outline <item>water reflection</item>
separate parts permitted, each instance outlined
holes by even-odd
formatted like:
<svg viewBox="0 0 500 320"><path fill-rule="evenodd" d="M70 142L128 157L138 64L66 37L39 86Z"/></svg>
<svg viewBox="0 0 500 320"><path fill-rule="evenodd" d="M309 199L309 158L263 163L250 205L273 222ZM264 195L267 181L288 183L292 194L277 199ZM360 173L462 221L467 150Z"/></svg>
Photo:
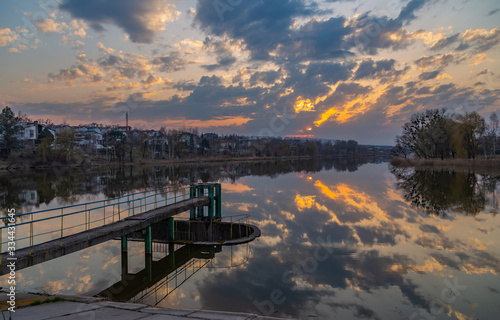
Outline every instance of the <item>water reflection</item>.
<svg viewBox="0 0 500 320"><path fill-rule="evenodd" d="M227 180L233 182L242 177L250 175L276 178L280 175L295 171L316 172L333 168L338 171L354 171L363 164L382 160L375 158L361 158L357 159L337 158L335 159L326 159L283 161L275 161L240 163L208 164L196 164L185 166L178 165L139 167L126 167L79 169L57 169L37 170L26 172L3 173L0 177L0 208L5 209L15 208L18 213L36 210L44 205L48 205L57 197L57 205L61 206L74 204L78 202L86 202L81 198L90 195L103 194L105 198L114 198L136 190L160 188L170 185L175 186L200 181L205 182Z"/></svg>
<svg viewBox="0 0 500 320"><path fill-rule="evenodd" d="M490 175L478 175L473 172L459 172L443 170L420 170L391 168L391 172L395 175L398 180L397 186L403 190L405 200L409 202L415 207L431 214L441 215L445 215L450 212L455 212L464 213L468 215L476 215L485 210L487 194L491 194L494 205L492 209L497 210L495 191L497 185L500 181L500 176Z"/></svg>
<svg viewBox="0 0 500 320"><path fill-rule="evenodd" d="M386 164L366 164L352 172L331 170L304 170L317 166L313 164L296 165L273 163L278 173L271 172L262 164L218 167L213 177L209 167L193 174L188 179L217 178L223 182L223 215L250 214L251 222L261 228L262 236L251 243L250 250L244 255L248 261L235 268L202 269L162 301L152 298L144 299L145 303L163 307L236 311L302 319L312 316L322 319L493 319L500 308L500 219L495 213L499 186L496 177L421 173L405 172L403 176L411 178L408 189L401 187L401 176L391 174ZM20 271L19 276L25 286L69 294L78 289L77 294L93 295L115 284L121 277L111 277L121 270L119 244L115 244L112 250L104 246L43 265ZM145 268L142 243L135 248L130 244L129 269L132 274ZM408 191L427 206L439 208L441 215L429 214L413 203ZM224 247L214 260L228 261L234 256ZM447 199L434 199L430 189ZM459 199L471 195L473 200ZM165 257L156 256L155 262Z"/></svg>
<svg viewBox="0 0 500 320"><path fill-rule="evenodd" d="M176 249L174 244L156 243L154 247L160 247L162 251L167 253L163 258L157 261L153 261L152 255L145 255L145 268L139 272L129 273L128 268L128 256L126 252L122 252L122 271L121 280L98 293L97 296L108 298L112 300L126 302L132 299L136 302L142 303L150 297L157 298L153 305L157 305L189 278L187 274L189 270L190 277L208 264L210 260L214 258L216 254L222 251L222 246L207 246L185 245ZM160 293L160 297L158 300L158 291L162 291L166 289L166 293ZM182 280L178 280L179 276L184 276Z"/></svg>

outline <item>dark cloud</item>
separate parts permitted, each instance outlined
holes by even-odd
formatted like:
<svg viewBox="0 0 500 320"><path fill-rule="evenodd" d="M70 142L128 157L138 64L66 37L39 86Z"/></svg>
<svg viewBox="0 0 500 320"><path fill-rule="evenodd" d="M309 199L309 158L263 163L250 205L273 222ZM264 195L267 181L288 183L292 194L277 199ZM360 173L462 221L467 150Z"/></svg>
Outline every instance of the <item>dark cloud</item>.
<svg viewBox="0 0 500 320"><path fill-rule="evenodd" d="M409 22L415 19L416 17L414 13L417 10L421 8L428 2L430 1L427 0L411 0L401 11L399 16L398 16L397 20L404 22Z"/></svg>
<svg viewBox="0 0 500 320"><path fill-rule="evenodd" d="M411 41L410 34L402 27L416 18L415 11L423 7L429 1L425 0L411 0L402 10L396 19L376 16L366 13L356 18L348 20L344 16L332 17L326 20L310 19L296 28L293 23L299 18L307 19L318 13L322 13L314 2L308 4L302 0L280 0L268 2L260 1L245 1L233 6L228 5L222 10L223 14L215 8L212 1L204 0L199 0L197 6L197 14L194 22L209 35L226 36L232 39L243 40L246 49L250 51L253 60L276 60L282 62L329 59L338 58L347 58L353 56L352 48L356 48L364 53L376 54L379 49L390 48L395 50L406 48Z"/></svg>
<svg viewBox="0 0 500 320"><path fill-rule="evenodd" d="M237 60L233 55L229 44L225 41L216 41L207 37L204 42L204 48L207 49L213 50L216 56L217 64L207 65L201 66L210 71L217 69L227 69L233 65Z"/></svg>
<svg viewBox="0 0 500 320"><path fill-rule="evenodd" d="M439 40L433 44L430 48L431 50L436 51L443 49L457 42L459 38L460 34L461 33L457 33L453 35Z"/></svg>
<svg viewBox="0 0 500 320"><path fill-rule="evenodd" d="M389 82L393 82L400 78L408 69L398 70L395 68L396 62L394 59L382 59L378 61L374 61L370 58L369 58L362 61L359 65L354 75L354 80L359 80L364 78L377 79L383 84Z"/></svg>
<svg viewBox="0 0 500 320"><path fill-rule="evenodd" d="M422 225L420 225L419 228L422 231L428 233L434 233L438 234L440 233L439 229L435 226L426 224Z"/></svg>
<svg viewBox="0 0 500 320"><path fill-rule="evenodd" d="M459 262L449 257L443 253L435 252L436 253L431 253L430 256L436 260L441 265L450 267L456 270L460 270L461 267Z"/></svg>
<svg viewBox="0 0 500 320"><path fill-rule="evenodd" d="M306 5L302 0L278 0L266 2L262 1L243 1L234 7L231 6L222 13L216 9L212 0L199 0L197 4L195 22L203 30L209 34L220 36L226 35L233 39L244 40L247 49L250 50L253 59L261 60L265 60L269 59L269 52L273 50L281 43L289 37L290 27L295 17L303 17L310 16L317 12L316 5Z"/></svg>
<svg viewBox="0 0 500 320"><path fill-rule="evenodd" d="M352 48L344 43L344 38L352 31L350 26L345 26L347 20L343 17L331 18L325 21L311 20L297 30L290 31L280 43L277 52L280 60L289 61L318 60L349 57L353 55L348 49Z"/></svg>
<svg viewBox="0 0 500 320"><path fill-rule="evenodd" d="M179 71L185 69L185 66L194 63L193 61L184 60L178 52L172 52L172 53L160 57L156 57L152 59L151 63L159 68L159 71L166 72L172 72Z"/></svg>
<svg viewBox="0 0 500 320"><path fill-rule="evenodd" d="M447 54L431 56L424 56L416 60L415 59L415 64L420 68L438 67L441 68L447 67L450 63L457 62L454 54L453 53L449 53Z"/></svg>
<svg viewBox="0 0 500 320"><path fill-rule="evenodd" d="M164 0L143 0L139 1L133 0L88 0L84 1L76 0L64 0L59 6L60 10L68 11L73 17L84 19L89 22L91 27L97 31L104 31L103 24L110 23L114 24L122 28L130 37L130 41L141 43L151 43L158 32L164 28L162 23L166 18L172 20L177 14L173 6Z"/></svg>
<svg viewBox="0 0 500 320"><path fill-rule="evenodd" d="M419 79L422 80L431 80L436 78L440 73L440 71L438 70L434 71L428 72L423 72L419 75Z"/></svg>
<svg viewBox="0 0 500 320"><path fill-rule="evenodd" d="M500 11L500 8L499 8L492 10L488 12L487 16L491 16L495 14Z"/></svg>
<svg viewBox="0 0 500 320"><path fill-rule="evenodd" d="M341 81L346 81L351 77L352 71L354 64L344 63L330 63L322 62L320 63L313 63L309 64L305 73L305 77L309 79L316 76L320 78L319 81L334 85Z"/></svg>
<svg viewBox="0 0 500 320"><path fill-rule="evenodd" d="M205 76L203 76L200 78L199 85L202 86L208 85L213 86L219 86L222 84L222 80L220 77L213 75L211 77Z"/></svg>
<svg viewBox="0 0 500 320"><path fill-rule="evenodd" d="M105 56L98 60L98 62L101 66L105 66L105 67L109 66L113 66L117 64L119 64L124 60L120 57L115 55L110 54L110 55Z"/></svg>
<svg viewBox="0 0 500 320"><path fill-rule="evenodd" d="M250 78L250 85L253 86L257 84L258 83L263 83L267 85L269 85L273 84L282 77L282 74L279 69L278 71L258 71L253 73Z"/></svg>

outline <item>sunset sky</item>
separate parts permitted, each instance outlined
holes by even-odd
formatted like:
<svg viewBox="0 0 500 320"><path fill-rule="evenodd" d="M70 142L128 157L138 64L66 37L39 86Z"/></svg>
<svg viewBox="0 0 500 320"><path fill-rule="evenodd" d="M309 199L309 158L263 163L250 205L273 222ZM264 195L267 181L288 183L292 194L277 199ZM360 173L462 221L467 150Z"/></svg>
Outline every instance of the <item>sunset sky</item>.
<svg viewBox="0 0 500 320"><path fill-rule="evenodd" d="M476 111L486 117L500 109L500 25L500 6L497 1L394 0L388 1L308 0L209 0L187 1L161 0L49 0L27 1L4 0L0 2L0 103L27 114L32 119L50 119L55 123L78 124L82 123L124 124L127 111L132 126L143 128L194 126L202 132L231 133L268 136L313 135L318 138L353 139L366 144L391 144L411 114L428 108L445 108L456 113Z"/></svg>

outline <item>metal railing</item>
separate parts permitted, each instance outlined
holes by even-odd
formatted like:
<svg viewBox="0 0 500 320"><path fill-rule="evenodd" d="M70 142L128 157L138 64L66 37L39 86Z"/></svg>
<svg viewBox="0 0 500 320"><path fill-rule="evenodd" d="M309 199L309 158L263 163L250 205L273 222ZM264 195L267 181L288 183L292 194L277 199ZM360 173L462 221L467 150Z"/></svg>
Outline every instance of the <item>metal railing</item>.
<svg viewBox="0 0 500 320"><path fill-rule="evenodd" d="M114 198L73 205L13 215L16 222L16 250L30 248L35 245L81 232L88 231L96 227L114 223L144 212L191 198L189 185L174 189L168 188L153 189L129 194ZM9 227L7 220L10 217L3 217L4 222L0 229L1 244L0 251L4 253L4 247L9 241L6 232Z"/></svg>

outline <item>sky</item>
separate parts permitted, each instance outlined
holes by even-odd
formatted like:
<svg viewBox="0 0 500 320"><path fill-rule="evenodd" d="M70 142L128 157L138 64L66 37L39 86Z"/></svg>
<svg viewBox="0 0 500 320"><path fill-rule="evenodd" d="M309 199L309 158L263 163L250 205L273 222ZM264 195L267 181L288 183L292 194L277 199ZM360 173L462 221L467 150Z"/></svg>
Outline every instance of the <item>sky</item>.
<svg viewBox="0 0 500 320"><path fill-rule="evenodd" d="M197 127L200 132L232 133L257 136L307 136L334 139L354 139L363 144L390 144L412 114L426 109L445 108L451 113L478 112L487 119L491 113L500 111L500 25L500 6L496 1L404 0L379 1L337 0L209 0L187 1L165 0L49 0L27 1L3 0L0 4L0 105L27 114L32 120L49 119L54 123L124 125L127 111L130 125L142 129Z"/></svg>

